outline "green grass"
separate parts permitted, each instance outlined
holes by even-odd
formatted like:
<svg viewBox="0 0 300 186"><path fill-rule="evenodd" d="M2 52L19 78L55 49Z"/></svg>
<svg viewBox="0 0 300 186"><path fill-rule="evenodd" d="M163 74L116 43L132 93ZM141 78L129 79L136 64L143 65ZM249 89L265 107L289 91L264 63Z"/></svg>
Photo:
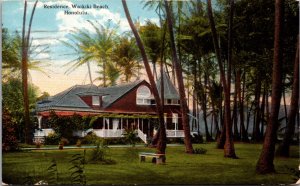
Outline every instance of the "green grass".
<svg viewBox="0 0 300 186"><path fill-rule="evenodd" d="M287 184L294 183L293 176L285 167L298 168L299 147L293 145L291 149L292 158L275 158L275 162L276 174L262 175L255 174L255 167L262 145L260 144L235 144L236 152L240 159L229 159L223 157L223 150L215 149L215 143L207 144L194 145L194 148L199 147L207 149L207 154L195 155L184 154L184 146L172 147L167 147L167 159L165 165L158 165L152 164L148 158L145 163L140 163L138 159L137 153L127 148L110 148L109 153L109 158L116 161L116 164L108 165L87 163L85 166L85 173L87 180L87 184ZM48 176L47 168L51 163L52 158L57 161L58 175L58 184L71 184L69 168L71 167L69 161L74 153L83 153L82 149L80 150L38 150L25 152L9 153L3 154L3 181L8 183L19 184L23 184L28 176L32 176L36 180L47 180ZM137 147L135 151L142 152L153 152L156 150L144 147ZM87 157L91 151L87 150Z"/></svg>

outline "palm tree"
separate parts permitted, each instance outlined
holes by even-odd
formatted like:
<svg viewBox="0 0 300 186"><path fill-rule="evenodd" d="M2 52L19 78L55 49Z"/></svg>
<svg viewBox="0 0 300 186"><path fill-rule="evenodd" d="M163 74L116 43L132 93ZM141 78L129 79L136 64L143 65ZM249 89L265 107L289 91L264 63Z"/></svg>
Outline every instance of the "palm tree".
<svg viewBox="0 0 300 186"><path fill-rule="evenodd" d="M294 65L293 84L292 94L291 101L291 106L288 117L288 121L284 137L282 142L279 146L277 150L278 154L281 156L285 157L289 157L289 152L290 142L292 141L295 129L296 117L297 112L299 105L298 106L299 96L299 35L297 44L296 55Z"/></svg>
<svg viewBox="0 0 300 186"><path fill-rule="evenodd" d="M92 62L96 62L101 69L99 73L103 76L97 79L102 80L102 86L107 86L108 79L111 83L116 81L115 74L116 76L115 70L115 66L112 62L111 57L116 33L116 30L112 28L106 28L100 24L96 25L92 22L88 21L95 30L96 34L92 34L87 30L81 30L75 29L71 35L69 42L61 41L64 45L72 49L75 53L79 55L79 56L72 60L68 63L66 65L72 64L71 68L66 71L67 74L71 72L83 64L87 64L90 70L89 63ZM89 71L90 80L92 85L93 80L91 76L91 72ZM107 75L110 74L111 76Z"/></svg>
<svg viewBox="0 0 300 186"><path fill-rule="evenodd" d="M157 81L156 63L159 61L161 61L160 56L162 48L161 45L161 29L154 23L153 23L149 20L148 19L145 26L141 26L139 30L141 34L141 37L145 46L146 51L148 55L151 60L153 68L153 72L154 76L156 79Z"/></svg>
<svg viewBox="0 0 300 186"><path fill-rule="evenodd" d="M21 58L22 40L20 35L17 31L12 35L9 34L7 29L2 29L3 36L2 39L2 53L3 57L2 60L3 64L2 68L3 72L2 71L3 75L2 81L6 81L10 79L11 78L18 78L21 74L22 67ZM30 74L29 70L31 70L43 73L44 75L48 76L48 74L46 70L45 71L45 67L50 66L48 65L50 64L45 61L35 59L39 54L47 52L48 46L45 47L41 49L41 45L33 46L31 41L30 43L29 41L28 61L27 59L28 67L28 74L30 77Z"/></svg>
<svg viewBox="0 0 300 186"><path fill-rule="evenodd" d="M269 118L266 130L265 137L262 150L258 161L256 165L256 172L262 174L270 173L275 172L274 164L273 164L275 149L276 135L278 127L278 117L280 105L281 96L282 74L281 70L282 68L282 37L283 21L284 0L275 0L275 23L274 28L275 26L274 41L274 54L272 72L272 89L271 110L271 114Z"/></svg>
<svg viewBox="0 0 300 186"><path fill-rule="evenodd" d="M182 73L182 67L180 62L178 58L175 44L175 40L173 28L173 18L172 7L169 7L169 3L165 0L165 6L167 17L168 26L169 32L171 49L172 55L172 59L174 67L176 74L179 92L180 98L181 111L182 119L182 123L184 131L185 138L184 138L186 150L187 153L193 153L193 147L191 142L191 138L189 122L188 113L188 108L186 100L185 91Z"/></svg>
<svg viewBox="0 0 300 186"><path fill-rule="evenodd" d="M90 62L93 60L94 56L92 49L92 45L94 44L94 38L89 34L87 30L77 30L77 28L75 32L74 30L70 38L71 42L60 41L64 44L64 45L70 48L76 53L70 55L78 54L79 56L76 58L70 61L67 65L72 64L71 68L70 68L65 72L67 73L71 72L80 66L84 64L87 64L88 68L90 82L92 85L93 80L92 79L90 68Z"/></svg>
<svg viewBox="0 0 300 186"><path fill-rule="evenodd" d="M166 146L166 131L164 123L163 108L156 85L154 78L152 74L148 59L147 57L145 48L139 35L134 25L129 12L126 1L122 0L123 7L129 24L134 35L136 40L137 45L141 53L142 58L143 60L144 66L146 70L150 84L155 100L156 104L157 114L159 118L159 140L157 144L157 153L165 154Z"/></svg>
<svg viewBox="0 0 300 186"><path fill-rule="evenodd" d="M237 158L235 152L231 131L231 121L230 100L230 73L230 68L228 68L227 80L225 73L222 60L220 48L218 44L218 38L215 26L215 24L212 12L211 0L207 0L207 10L211 29L212 33L213 42L220 72L220 77L223 87L224 98L225 112L225 124L223 128L223 133L224 131L226 135L224 147L224 156L226 157L233 158ZM232 5L232 1L230 4ZM230 66L230 64L227 65ZM225 132L224 130L225 127Z"/></svg>
<svg viewBox="0 0 300 186"><path fill-rule="evenodd" d="M28 88L28 59L29 43L31 30L32 22L35 10L38 0L35 1L31 15L28 28L27 35L25 35L26 14L27 10L27 1L25 0L24 7L23 23L22 32L22 73L23 93L24 112L25 124L25 142L29 144L30 142L31 144L30 129L30 124L29 107Z"/></svg>
<svg viewBox="0 0 300 186"><path fill-rule="evenodd" d="M137 77L138 76L138 72L141 66L138 61L139 59L138 50L136 47L133 39L125 35L118 39L113 50L113 54L112 59L115 63L120 71L125 75L124 80L125 82L129 82L133 77Z"/></svg>

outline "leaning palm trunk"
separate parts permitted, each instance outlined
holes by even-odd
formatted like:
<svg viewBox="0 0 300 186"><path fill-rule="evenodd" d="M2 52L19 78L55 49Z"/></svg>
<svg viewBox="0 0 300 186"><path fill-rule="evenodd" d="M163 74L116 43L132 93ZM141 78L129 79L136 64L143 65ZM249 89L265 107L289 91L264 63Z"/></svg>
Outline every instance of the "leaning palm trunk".
<svg viewBox="0 0 300 186"><path fill-rule="evenodd" d="M291 107L289 112L288 119L287 127L285 133L285 135L282 142L278 148L277 151L278 156L289 157L289 151L290 143L294 134L295 130L296 117L298 108L299 94L299 35L298 38L296 54L294 66L293 86L292 92L291 103Z"/></svg>
<svg viewBox="0 0 300 186"><path fill-rule="evenodd" d="M134 35L138 46L140 50L144 65L149 79L151 88L156 102L156 106L157 112L159 119L159 139L157 145L157 153L163 154L165 153L166 145L166 131L164 123L163 112L162 106L161 104L161 100L154 80L148 60L144 46L140 37L133 23L128 9L127 4L125 0L122 0L123 7L129 24Z"/></svg>
<svg viewBox="0 0 300 186"><path fill-rule="evenodd" d="M280 104L281 96L282 74L281 70L282 62L282 39L283 20L284 0L275 0L275 22L274 45L274 54L272 74L272 90L271 111L271 115L268 121L262 150L258 161L256 167L256 172L262 174L270 173L275 172L274 164L273 164L275 149L275 145L278 126L278 119Z"/></svg>
<svg viewBox="0 0 300 186"><path fill-rule="evenodd" d="M28 61L29 43L31 30L32 22L35 10L38 0L36 0L35 4L34 4L29 23L28 31L26 37L25 34L26 15L27 9L27 1L25 1L24 8L23 22L22 35L22 75L23 93L24 115L25 127L25 141L27 144L31 143L30 126L29 104L28 91Z"/></svg>
<svg viewBox="0 0 300 186"><path fill-rule="evenodd" d="M224 147L224 156L226 157L233 158L237 158L235 154L235 151L232 137L231 124L230 100L230 85L229 87L230 81L230 75L227 76L229 79L226 80L225 74L222 62L220 49L218 45L218 41L214 20L212 12L211 1L212 0L207 0L207 7L209 20L212 33L213 42L220 72L220 76L223 87L224 97L224 106L225 110L224 117L225 121L224 125L222 129L226 136ZM229 34L229 41L230 39L231 38ZM230 70L227 72L230 73ZM228 25L231 26L231 24ZM231 30L230 27L229 30ZM231 3L232 5L232 0ZM232 7L231 10L232 12Z"/></svg>
<svg viewBox="0 0 300 186"><path fill-rule="evenodd" d="M191 142L191 138L189 122L188 113L188 108L186 100L185 91L183 80L182 72L182 68L178 58L175 43L173 28L173 22L172 9L169 5L167 1L165 0L165 5L167 17L168 27L169 29L170 41L172 56L173 65L175 69L179 91L180 99L182 122L185 138L184 137L185 147L186 153L193 153L193 147Z"/></svg>
<svg viewBox="0 0 300 186"><path fill-rule="evenodd" d="M90 84L93 84L92 76L91 73L90 62L87 62L88 70L89 80L90 78Z"/></svg>

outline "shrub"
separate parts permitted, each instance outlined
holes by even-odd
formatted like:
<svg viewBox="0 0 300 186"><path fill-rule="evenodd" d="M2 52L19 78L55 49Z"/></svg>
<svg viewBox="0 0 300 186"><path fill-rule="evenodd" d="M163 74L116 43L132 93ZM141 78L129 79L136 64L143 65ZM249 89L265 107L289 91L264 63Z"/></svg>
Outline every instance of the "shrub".
<svg viewBox="0 0 300 186"><path fill-rule="evenodd" d="M35 144L36 148L40 148L42 145L43 144L39 141L38 140Z"/></svg>
<svg viewBox="0 0 300 186"><path fill-rule="evenodd" d="M18 150L19 148L17 139L16 134L16 124L13 120L11 116L11 115L7 109L3 109L2 119L3 129L2 127L3 132L2 139L2 148L3 152L14 151Z"/></svg>
<svg viewBox="0 0 300 186"><path fill-rule="evenodd" d="M195 148L194 150L194 154L206 154L207 150L203 148L199 147L201 148Z"/></svg>
<svg viewBox="0 0 300 186"><path fill-rule="evenodd" d="M65 138L61 138L60 143L64 144L62 145L64 146L69 144L69 140Z"/></svg>
<svg viewBox="0 0 300 186"><path fill-rule="evenodd" d="M50 185L54 185L57 184L58 178L58 174L57 163L55 159L52 159L50 166L47 169L48 174L47 177L48 182Z"/></svg>
<svg viewBox="0 0 300 186"><path fill-rule="evenodd" d="M59 142L59 150L63 150L63 148L64 146L62 142Z"/></svg>
<svg viewBox="0 0 300 186"><path fill-rule="evenodd" d="M49 133L49 135L45 137L45 144L50 145L57 145L59 143L60 139L58 134L54 132L53 133Z"/></svg>
<svg viewBox="0 0 300 186"><path fill-rule="evenodd" d="M89 159L89 161L95 163L110 164L114 164L115 162L107 157L108 156L108 152L109 148L105 139L98 139L96 143L96 148L93 149L91 155Z"/></svg>
<svg viewBox="0 0 300 186"><path fill-rule="evenodd" d="M137 137L137 133L136 131L131 129L125 128L125 131L124 135L125 139L128 144L132 145L132 147L134 147L138 139Z"/></svg>
<svg viewBox="0 0 300 186"><path fill-rule="evenodd" d="M96 141L100 139L95 133L91 133L87 135L82 139L82 144L92 144L96 143Z"/></svg>
<svg viewBox="0 0 300 186"><path fill-rule="evenodd" d="M81 140L79 138L76 143L77 148L78 147L81 147Z"/></svg>
<svg viewBox="0 0 300 186"><path fill-rule="evenodd" d="M69 161L72 165L73 166L69 168L72 184L77 185L86 185L86 181L85 168L85 158L86 152L85 149L83 155L79 154L75 154L73 155L71 160Z"/></svg>

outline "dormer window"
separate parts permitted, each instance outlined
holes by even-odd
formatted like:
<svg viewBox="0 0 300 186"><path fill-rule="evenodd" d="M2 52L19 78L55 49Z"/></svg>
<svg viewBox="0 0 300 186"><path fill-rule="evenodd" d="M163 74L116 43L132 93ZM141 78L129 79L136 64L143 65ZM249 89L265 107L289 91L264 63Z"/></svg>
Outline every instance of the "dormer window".
<svg viewBox="0 0 300 186"><path fill-rule="evenodd" d="M144 85L140 86L137 90L136 97L136 101L137 105L150 105L151 103L151 92L149 88L147 86Z"/></svg>
<svg viewBox="0 0 300 186"><path fill-rule="evenodd" d="M100 106L100 101L99 96L92 96L92 105L95 106Z"/></svg>

